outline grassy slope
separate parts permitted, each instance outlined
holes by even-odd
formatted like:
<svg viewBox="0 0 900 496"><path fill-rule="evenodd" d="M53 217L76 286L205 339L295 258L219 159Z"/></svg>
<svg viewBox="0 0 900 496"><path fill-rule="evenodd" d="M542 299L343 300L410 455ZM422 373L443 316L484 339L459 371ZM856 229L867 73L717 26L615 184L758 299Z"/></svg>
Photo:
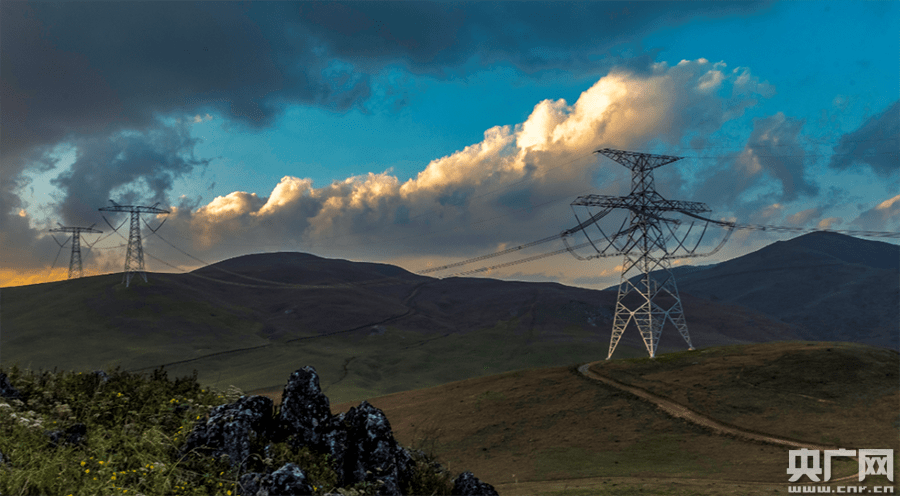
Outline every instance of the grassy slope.
<svg viewBox="0 0 900 496"><path fill-rule="evenodd" d="M786 491L787 448L740 441L711 434L685 422L672 419L646 403L582 377L570 366L509 372L370 399L371 403L385 411L400 442L433 449L450 468L465 466L506 494L585 494L636 494L642 489L655 494L756 494ZM599 371L676 399L705 414L742 427L816 443L838 443L847 448L900 448L897 441L900 431L897 353L858 345L806 343L773 343L727 347L666 355L656 359L615 360L601 364ZM835 461L835 477L854 474L855 461ZM746 385L738 374L752 383L756 378L776 376L768 391ZM829 404L796 395L799 387L804 395L833 401ZM352 403L333 404L334 412L347 410ZM853 363L850 373L840 367Z"/></svg>
<svg viewBox="0 0 900 496"><path fill-rule="evenodd" d="M63 370L97 369L120 365L130 368L152 367L169 361L191 358L207 352L264 344L268 341L256 335L261 326L251 318L249 309L233 305L224 306L193 293L177 291L183 283L170 276L157 275L161 280L154 284L126 288L119 283L120 275L107 275L80 279L77 292L65 281L7 289L3 304L3 363L13 363L12 357L27 357L15 360L20 366L36 368L53 366ZM191 294L191 299L173 298L174 294Z"/></svg>
<svg viewBox="0 0 900 496"><path fill-rule="evenodd" d="M443 337L423 337L421 333L402 330L388 326L383 334L350 334L338 337L304 340L232 355L226 360L212 358L204 363L194 362L168 367L169 373L176 376L190 373L193 367L201 368L200 383L225 386L223 377L228 377L231 383L246 390L264 383L272 386L254 390L279 395L290 373L304 365L312 365L320 373L323 391L335 402L356 401L389 393L424 388L459 380L527 368L544 367L580 360L586 361L606 354L608 343L593 333L572 328L573 342L544 342L540 336L511 332L518 323L513 319L488 328L462 335L454 334ZM622 346L616 355L638 357L642 351Z"/></svg>
<svg viewBox="0 0 900 496"><path fill-rule="evenodd" d="M150 283L124 288L115 274L4 290L0 358L5 365L68 370L93 370L120 365L124 370L147 371L164 364L173 377L190 375L196 368L201 384L224 388L232 384L244 390L280 389L292 371L310 364L322 373L324 390L337 401L350 401L517 369L563 365L607 356L610 322L600 319L593 328L585 323L589 303L568 300L565 291L546 301L531 295L532 302L498 281L486 281L481 291L492 296L489 304L466 307L467 323L458 329L436 326L443 320L452 320L452 315L429 316L429 308L450 304L458 286L472 289L477 281L441 281L438 289L424 287L410 308L394 300L373 300L343 289L336 295L314 291L276 292L236 291L202 280L186 279L177 275L153 274ZM707 346L776 339L791 335L788 327L734 307L712 305L686 295L684 302L694 344ZM645 353L633 326L623 337L615 353L616 358L638 357ZM685 344L671 326L665 327L660 344L660 351L684 349ZM412 311L409 317L383 326L384 334L370 335L371 323ZM593 306L614 302L615 295L600 293ZM331 319L327 336L320 336L321 319Z"/></svg>

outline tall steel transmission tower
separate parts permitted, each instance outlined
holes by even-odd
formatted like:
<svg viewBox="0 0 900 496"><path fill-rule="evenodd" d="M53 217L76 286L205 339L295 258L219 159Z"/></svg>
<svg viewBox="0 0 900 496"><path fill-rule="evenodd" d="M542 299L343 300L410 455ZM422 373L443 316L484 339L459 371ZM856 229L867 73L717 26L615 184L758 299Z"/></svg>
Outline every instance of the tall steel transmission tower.
<svg viewBox="0 0 900 496"><path fill-rule="evenodd" d="M93 229L93 225L90 227L65 227L59 224L59 228L50 229L49 232L61 232L72 233L72 239L73 243L71 253L68 275L68 279L79 278L83 276L82 261L80 247L81 233L102 233L102 231ZM65 243L59 245L62 249Z"/></svg>
<svg viewBox="0 0 900 496"><path fill-rule="evenodd" d="M598 207L602 210L578 225L582 227L597 222L614 209L628 209L629 216L617 232L609 235L597 226L608 244L601 250L591 241L598 254L588 258L624 254L624 259L609 350L607 360L611 357L624 331L632 321L636 324L650 357L655 356L662 329L667 320L677 328L690 349L694 350L688 331L679 294L671 269L671 260L712 255L724 245L735 224L703 218L699 214L712 212L705 203L667 200L653 189L653 170L683 158L609 149L595 151L633 170L630 193L626 196L585 195L577 198L571 206ZM713 251L701 254L696 253L710 223L728 228L727 234ZM696 219L682 236L676 232L683 221L663 216L674 211ZM704 222L703 230L693 246L688 246L688 237L697 221ZM653 270L663 270L661 277L650 277ZM667 248L667 242L675 239L674 249ZM563 232L563 240L568 244L565 237L575 229Z"/></svg>
<svg viewBox="0 0 900 496"><path fill-rule="evenodd" d="M169 211L156 207L157 203L152 206L130 206L120 205L112 200L109 201L114 205L98 209L101 211L118 212L130 212L130 228L123 275L123 280L127 288L134 274L139 274L147 283L147 277L144 267L144 263L143 250L141 241L140 222L140 214L145 213L149 213L158 214L162 213L169 214ZM107 219L107 223L112 226ZM162 222L161 224L156 229L162 226ZM156 230L150 229L155 232Z"/></svg>

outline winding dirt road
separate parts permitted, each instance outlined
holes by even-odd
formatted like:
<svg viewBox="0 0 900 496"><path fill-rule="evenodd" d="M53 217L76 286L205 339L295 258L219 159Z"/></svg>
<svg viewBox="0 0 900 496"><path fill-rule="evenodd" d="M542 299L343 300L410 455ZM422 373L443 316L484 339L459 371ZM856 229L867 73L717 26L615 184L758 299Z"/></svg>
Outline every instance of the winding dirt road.
<svg viewBox="0 0 900 496"><path fill-rule="evenodd" d="M578 371L586 377L612 387L632 394L653 404L671 416L688 421L711 431L716 434L730 436L745 440L780 445L796 449L804 448L814 450L823 450L838 449L838 447L811 444L754 432L742 429L738 427L725 424L703 415L669 399L650 392L642 388L625 384L594 372L590 367L603 362L597 361L579 366ZM858 479L858 473L849 476L833 479L827 482Z"/></svg>

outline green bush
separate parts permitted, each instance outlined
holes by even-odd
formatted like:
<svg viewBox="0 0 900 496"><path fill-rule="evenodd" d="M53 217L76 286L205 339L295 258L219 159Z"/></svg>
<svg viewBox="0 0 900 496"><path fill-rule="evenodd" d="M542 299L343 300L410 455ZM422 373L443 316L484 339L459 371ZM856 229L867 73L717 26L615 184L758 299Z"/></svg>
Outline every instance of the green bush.
<svg viewBox="0 0 900 496"><path fill-rule="evenodd" d="M205 418L211 408L235 400L235 390L225 392L201 388L196 375L170 380L161 367L148 376L114 369L106 371L109 379L105 382L95 373L20 370L14 366L4 371L13 386L22 393L23 400L0 399L0 450L10 462L0 467L0 494L12 496L37 494L60 495L236 495L240 474L229 466L227 459L198 456L181 456L180 449L195 424ZM274 470L291 461L303 469L316 493L375 494L377 486L364 482L347 488L337 488L337 476L330 457L304 448L294 451L285 442L251 447L252 454L245 471L264 472ZM411 494L449 494L449 475L431 458L414 452L415 472L408 489ZM51 445L45 431L64 430L78 423L86 425L87 435L80 446Z"/></svg>

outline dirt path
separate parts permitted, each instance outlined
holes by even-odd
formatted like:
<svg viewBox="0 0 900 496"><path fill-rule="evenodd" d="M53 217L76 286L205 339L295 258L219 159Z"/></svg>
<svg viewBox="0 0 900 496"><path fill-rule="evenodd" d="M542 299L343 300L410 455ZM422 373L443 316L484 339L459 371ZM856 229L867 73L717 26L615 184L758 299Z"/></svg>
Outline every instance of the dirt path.
<svg viewBox="0 0 900 496"><path fill-rule="evenodd" d="M795 449L804 448L814 450L821 450L838 449L837 447L818 445L757 433L722 423L699 413L669 399L662 397L636 386L631 386L601 375L590 369L594 364L603 363L598 361L589 363L579 366L578 370L584 376L620 390L625 391L653 404L671 416L682 419L708 429L716 434L731 436L741 439L785 446ZM830 482L854 479L858 479L858 472L856 474L827 481Z"/></svg>

